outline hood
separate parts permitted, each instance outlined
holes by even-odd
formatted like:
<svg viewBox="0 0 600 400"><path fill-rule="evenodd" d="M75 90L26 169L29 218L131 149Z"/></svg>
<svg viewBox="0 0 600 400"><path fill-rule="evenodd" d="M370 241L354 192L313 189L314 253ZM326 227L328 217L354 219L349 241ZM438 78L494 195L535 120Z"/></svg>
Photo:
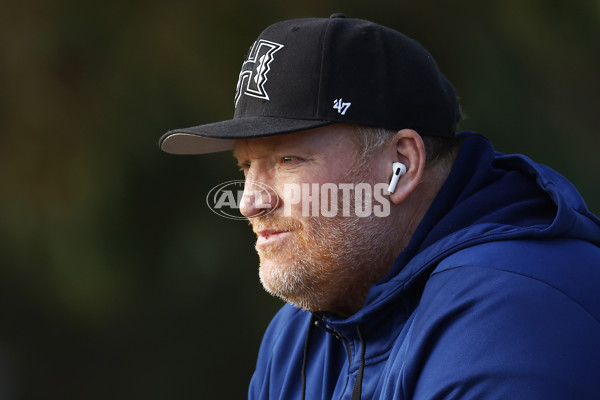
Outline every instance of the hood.
<svg viewBox="0 0 600 400"><path fill-rule="evenodd" d="M600 246L600 220L590 212L578 192L568 180L548 167L534 162L523 155L507 155L496 152L487 139L471 132L462 132L463 144L451 173L415 232L409 245L397 258L388 276L371 288L362 311L343 321L349 324L362 323L369 319L369 315L396 299L403 296L403 301L418 301L423 283L440 260L457 251L474 245L492 241L517 239L570 238L585 240ZM412 290L413 294L407 295Z"/></svg>

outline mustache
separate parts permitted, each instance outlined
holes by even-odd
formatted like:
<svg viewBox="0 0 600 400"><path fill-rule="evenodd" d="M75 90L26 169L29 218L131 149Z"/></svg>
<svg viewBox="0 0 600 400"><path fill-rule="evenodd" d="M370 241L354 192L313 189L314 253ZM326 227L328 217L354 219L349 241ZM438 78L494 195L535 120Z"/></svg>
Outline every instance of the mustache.
<svg viewBox="0 0 600 400"><path fill-rule="evenodd" d="M277 216L270 214L264 216L252 218L248 221L252 228L255 233L265 230L290 231L297 230L302 227L302 223L296 219L291 217L285 217Z"/></svg>

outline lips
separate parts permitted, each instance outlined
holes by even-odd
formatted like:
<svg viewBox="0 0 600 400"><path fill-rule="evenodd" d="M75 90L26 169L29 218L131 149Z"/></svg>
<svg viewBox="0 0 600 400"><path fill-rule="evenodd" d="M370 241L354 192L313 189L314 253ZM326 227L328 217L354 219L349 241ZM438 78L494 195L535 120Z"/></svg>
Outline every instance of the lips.
<svg viewBox="0 0 600 400"><path fill-rule="evenodd" d="M257 232L257 239L256 246L263 246L276 243L282 240L290 234L290 232L281 230L269 229L265 229Z"/></svg>
<svg viewBox="0 0 600 400"><path fill-rule="evenodd" d="M276 235L285 231L270 229L266 229L258 232L257 235L260 237L264 237L268 239L268 237L272 235Z"/></svg>

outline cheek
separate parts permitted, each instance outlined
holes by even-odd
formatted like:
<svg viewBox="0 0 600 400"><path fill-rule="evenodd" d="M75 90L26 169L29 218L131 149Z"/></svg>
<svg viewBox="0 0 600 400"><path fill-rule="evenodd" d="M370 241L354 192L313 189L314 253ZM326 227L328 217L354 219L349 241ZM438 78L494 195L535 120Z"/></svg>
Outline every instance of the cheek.
<svg viewBox="0 0 600 400"><path fill-rule="evenodd" d="M315 204L319 207L323 186L327 184L332 185L339 189L339 184L351 184L368 180L369 171L352 164L353 159L343 157L331 158L331 162L322 162L305 165L291 172L278 172L272 182L278 196L281 201L279 206L283 208L285 216L298 216L302 215L315 216L320 212L314 210Z"/></svg>
<svg viewBox="0 0 600 400"><path fill-rule="evenodd" d="M338 182L334 177L326 173L307 173L303 171L284 177L278 177L275 189L280 200L280 208L283 208L285 216L300 216L303 208L312 208L311 204L320 202L320 192L323 184L331 182Z"/></svg>

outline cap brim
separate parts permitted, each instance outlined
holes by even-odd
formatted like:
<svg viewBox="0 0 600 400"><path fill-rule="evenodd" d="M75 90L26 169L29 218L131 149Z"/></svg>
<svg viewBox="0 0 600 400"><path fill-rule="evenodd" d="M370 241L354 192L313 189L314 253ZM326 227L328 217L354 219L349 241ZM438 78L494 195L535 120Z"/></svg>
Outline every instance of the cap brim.
<svg viewBox="0 0 600 400"><path fill-rule="evenodd" d="M271 136L312 129L332 124L330 121L294 119L259 116L261 117L249 117L237 118L225 121L170 131L166 133L160 138L159 143L161 150L173 154L204 154L225 151L233 149L235 140Z"/></svg>

